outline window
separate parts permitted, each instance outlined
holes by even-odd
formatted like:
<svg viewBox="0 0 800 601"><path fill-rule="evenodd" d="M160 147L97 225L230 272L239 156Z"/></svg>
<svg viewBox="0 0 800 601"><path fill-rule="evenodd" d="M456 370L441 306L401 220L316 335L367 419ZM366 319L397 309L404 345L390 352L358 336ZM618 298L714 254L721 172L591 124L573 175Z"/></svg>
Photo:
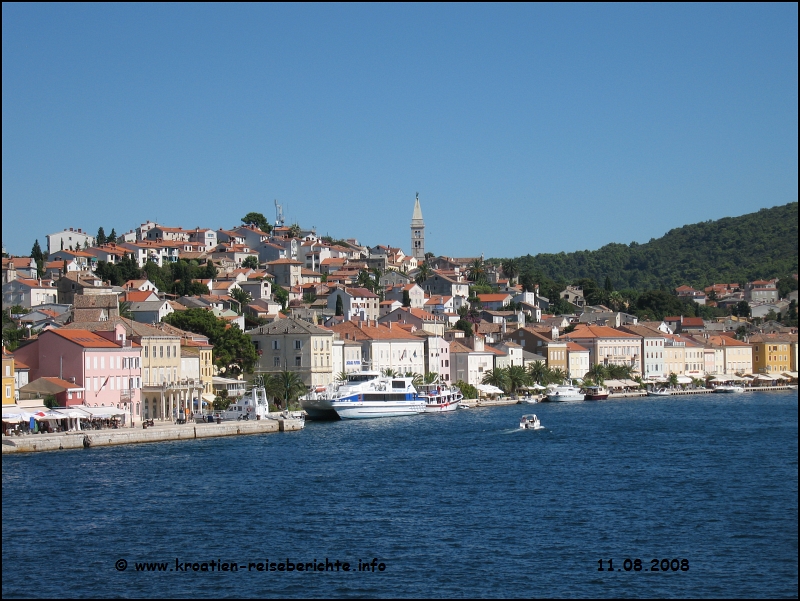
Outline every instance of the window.
<svg viewBox="0 0 800 601"><path fill-rule="evenodd" d="M302 364L301 362L302 360L301 356L296 356L295 359L295 366L299 367L303 365Z"/></svg>
<svg viewBox="0 0 800 601"><path fill-rule="evenodd" d="M99 357L95 356L93 358L93 368L96 369L98 368L98 358Z"/></svg>
<svg viewBox="0 0 800 601"><path fill-rule="evenodd" d="M280 357L274 357L274 367L280 367Z"/></svg>
<svg viewBox="0 0 800 601"><path fill-rule="evenodd" d="M301 340L295 340L294 343L294 347L296 350L300 350L302 347Z"/></svg>
<svg viewBox="0 0 800 601"><path fill-rule="evenodd" d="M280 350L280 341L278 340L273 340L272 343L272 349L275 350Z"/></svg>
<svg viewBox="0 0 800 601"><path fill-rule="evenodd" d="M88 356L86 356L86 370L90 370L91 368L91 358Z"/></svg>
<svg viewBox="0 0 800 601"><path fill-rule="evenodd" d="M166 350L166 354L167 358L170 358L171 354L171 347L167 346Z"/></svg>
<svg viewBox="0 0 800 601"><path fill-rule="evenodd" d="M145 358L147 358L149 354L148 355L148 351L149 347L146 346L142 349L144 350L144 354Z"/></svg>
<svg viewBox="0 0 800 601"><path fill-rule="evenodd" d="M159 348L160 353L160 357L163 358L164 356L164 348L165 347L161 346Z"/></svg>

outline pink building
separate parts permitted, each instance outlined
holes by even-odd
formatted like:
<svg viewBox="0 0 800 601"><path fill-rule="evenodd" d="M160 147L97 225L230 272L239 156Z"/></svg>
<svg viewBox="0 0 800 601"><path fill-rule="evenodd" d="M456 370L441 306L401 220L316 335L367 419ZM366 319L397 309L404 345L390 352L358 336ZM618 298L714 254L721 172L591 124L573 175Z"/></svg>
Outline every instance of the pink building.
<svg viewBox="0 0 800 601"><path fill-rule="evenodd" d="M84 404L88 406L109 406L126 410L129 416L125 423L136 421L141 414L141 346L126 338L126 330L121 324L111 331L95 332L77 329L55 329L44 332L33 342L18 349L15 354L24 363L30 366L30 382L42 377L56 377L76 384L84 389L85 398L67 399L67 406Z"/></svg>

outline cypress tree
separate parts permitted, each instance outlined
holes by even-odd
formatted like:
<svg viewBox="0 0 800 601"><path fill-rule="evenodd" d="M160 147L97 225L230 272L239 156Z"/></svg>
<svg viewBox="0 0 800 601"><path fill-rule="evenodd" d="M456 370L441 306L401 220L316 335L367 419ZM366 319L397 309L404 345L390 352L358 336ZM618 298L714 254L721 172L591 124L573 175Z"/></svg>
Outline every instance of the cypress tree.
<svg viewBox="0 0 800 601"><path fill-rule="evenodd" d="M339 295L337 297L335 309L335 315L338 316L343 316L343 304L342 297L343 296Z"/></svg>
<svg viewBox="0 0 800 601"><path fill-rule="evenodd" d="M98 232L96 238L96 244L99 246L105 244L107 240L104 230L103 226L99 227Z"/></svg>

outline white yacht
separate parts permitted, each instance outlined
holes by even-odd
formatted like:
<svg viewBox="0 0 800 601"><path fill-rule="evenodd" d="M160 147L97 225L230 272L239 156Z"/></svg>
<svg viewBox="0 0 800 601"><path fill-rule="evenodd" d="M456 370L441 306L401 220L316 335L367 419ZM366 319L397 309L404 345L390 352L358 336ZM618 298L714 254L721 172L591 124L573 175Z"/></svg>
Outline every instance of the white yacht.
<svg viewBox="0 0 800 601"><path fill-rule="evenodd" d="M546 397L548 401L557 402L568 402L583 401L585 395L577 387L570 385L561 385L559 386L549 387Z"/></svg>
<svg viewBox="0 0 800 601"><path fill-rule="evenodd" d="M363 371L350 373L346 382L337 382L311 392L300 399L301 405L308 414L310 419L336 419L331 412L342 419L356 419L400 416L417 414L425 411L426 401L418 395L410 377L396 376L397 377L383 376L378 372Z"/></svg>
<svg viewBox="0 0 800 601"><path fill-rule="evenodd" d="M225 411L214 412L214 416L226 420L244 420L269 419L269 407L266 392L264 386L254 386L250 392L232 402Z"/></svg>

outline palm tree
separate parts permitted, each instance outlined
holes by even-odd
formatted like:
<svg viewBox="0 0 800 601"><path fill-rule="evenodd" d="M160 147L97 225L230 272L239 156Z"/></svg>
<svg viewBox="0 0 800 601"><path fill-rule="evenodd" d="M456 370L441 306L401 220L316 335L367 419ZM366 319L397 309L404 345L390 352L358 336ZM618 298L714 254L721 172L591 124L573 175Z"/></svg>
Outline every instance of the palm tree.
<svg viewBox="0 0 800 601"><path fill-rule="evenodd" d="M342 371L338 373L337 373L334 379L338 382L346 382L347 380L348 375L346 371Z"/></svg>
<svg viewBox="0 0 800 601"><path fill-rule="evenodd" d="M550 370L550 379L553 383L557 383L561 384L567 379L568 375L563 369L559 368L554 369Z"/></svg>
<svg viewBox="0 0 800 601"><path fill-rule="evenodd" d="M126 319L133 320L133 315L131 311L131 303L127 301L119 302L119 316Z"/></svg>
<svg viewBox="0 0 800 601"><path fill-rule="evenodd" d="M359 273L356 282L359 286L367 289L373 292L374 288L374 281L369 271L363 268Z"/></svg>
<svg viewBox="0 0 800 601"><path fill-rule="evenodd" d="M424 383L427 384L431 384L435 382L439 377L439 373L430 372L426 372L424 376Z"/></svg>
<svg viewBox="0 0 800 601"><path fill-rule="evenodd" d="M510 281L509 283L513 285L515 279L519 274L519 261L516 259L510 259L502 262L502 269L505 275L507 275Z"/></svg>
<svg viewBox="0 0 800 601"><path fill-rule="evenodd" d="M384 274L380 268L376 267L371 269L374 279L372 291L379 296L379 300L381 303L384 299L383 287L380 282L380 278Z"/></svg>
<svg viewBox="0 0 800 601"><path fill-rule="evenodd" d="M291 402L295 401L306 392L306 387L303 383L299 375L294 372L285 370L273 375L269 380L271 381L268 389L273 395L276 400L276 405L288 409ZM265 382L265 388L267 388L267 382ZM280 399L281 403L277 403Z"/></svg>
<svg viewBox="0 0 800 601"><path fill-rule="evenodd" d="M599 364L594 364L585 375L591 378L597 385L602 386L606 375L606 369L603 365Z"/></svg>
<svg viewBox="0 0 800 601"><path fill-rule="evenodd" d="M608 300L611 308L617 311L621 310L624 306L624 299L620 292L616 291L609 292Z"/></svg>
<svg viewBox="0 0 800 601"><path fill-rule="evenodd" d="M495 368L485 373L485 374L482 380L482 384L487 384L501 388L504 392L508 392L510 389L510 384L505 370L499 368Z"/></svg>
<svg viewBox="0 0 800 601"><path fill-rule="evenodd" d="M288 237L290 238L294 238L299 237L300 233L300 228L299 224L295 223L293 223L288 229Z"/></svg>
<svg viewBox="0 0 800 601"><path fill-rule="evenodd" d="M670 387L675 388L677 387L679 383L678 381L678 377L674 372L670 374L667 380L667 381L670 386Z"/></svg>
<svg viewBox="0 0 800 601"><path fill-rule="evenodd" d="M541 385L546 385L549 373L549 370L543 361L537 361L528 366L528 373L532 381Z"/></svg>
<svg viewBox="0 0 800 601"><path fill-rule="evenodd" d="M431 274L431 269L427 262L424 262L418 265L418 272L415 278L415 283L420 284L429 278Z"/></svg>
<svg viewBox="0 0 800 601"><path fill-rule="evenodd" d="M468 279L474 282L482 281L485 277L485 270L482 259L477 258L472 261L468 270L467 275Z"/></svg>
<svg viewBox="0 0 800 601"><path fill-rule="evenodd" d="M421 386L424 382L424 378L421 374L413 372L406 372L404 377L408 377L412 378L412 384L416 387Z"/></svg>
<svg viewBox="0 0 800 601"><path fill-rule="evenodd" d="M383 368L385 369L381 370L381 374L386 377L396 377L399 375L398 372L391 368Z"/></svg>
<svg viewBox="0 0 800 601"><path fill-rule="evenodd" d="M512 392L515 392L521 388L530 385L532 381L530 376L522 366L517 365L513 365L506 368L506 375Z"/></svg>

